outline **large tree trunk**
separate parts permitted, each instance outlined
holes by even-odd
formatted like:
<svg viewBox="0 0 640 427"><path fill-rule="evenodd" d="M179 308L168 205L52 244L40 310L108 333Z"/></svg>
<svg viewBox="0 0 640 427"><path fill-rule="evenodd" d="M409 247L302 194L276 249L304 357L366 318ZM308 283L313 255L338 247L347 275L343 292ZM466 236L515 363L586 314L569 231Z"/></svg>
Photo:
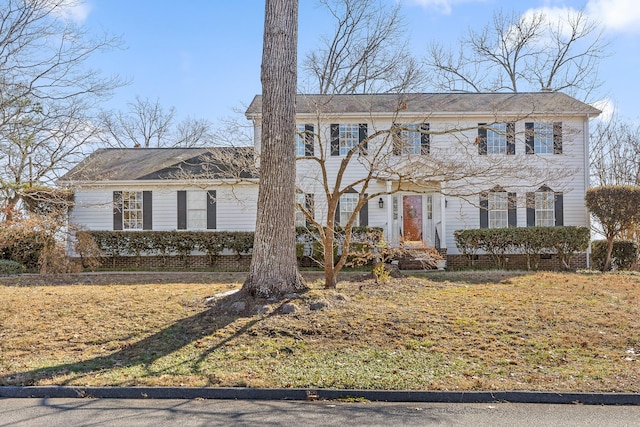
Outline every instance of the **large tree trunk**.
<svg viewBox="0 0 640 427"><path fill-rule="evenodd" d="M255 236L250 271L243 287L243 292L259 297L280 296L305 289L304 282L298 271L295 249L295 180L296 176L295 153L295 102L297 79L297 24L298 0L267 0L266 4L261 81L262 85L262 139L260 161L260 182Z"/></svg>

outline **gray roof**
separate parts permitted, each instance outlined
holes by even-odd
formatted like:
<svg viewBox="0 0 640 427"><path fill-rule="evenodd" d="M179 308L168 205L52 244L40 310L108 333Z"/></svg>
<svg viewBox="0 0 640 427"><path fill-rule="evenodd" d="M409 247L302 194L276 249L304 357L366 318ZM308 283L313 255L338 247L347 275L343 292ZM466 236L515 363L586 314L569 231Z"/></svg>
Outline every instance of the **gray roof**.
<svg viewBox="0 0 640 427"><path fill-rule="evenodd" d="M557 115L561 114L597 116L602 111L560 92L525 93L430 93L339 95L296 95L296 113L301 114L335 114L354 113L379 114L400 112L409 114L413 113L422 114L454 113L507 114L548 114ZM261 115L262 103L262 95L257 95L247 109L246 114L249 118Z"/></svg>
<svg viewBox="0 0 640 427"><path fill-rule="evenodd" d="M215 147L213 148L112 148L98 149L58 180L62 182L77 181L83 182L92 181L118 181L176 179L247 179L258 178L254 166L253 147Z"/></svg>

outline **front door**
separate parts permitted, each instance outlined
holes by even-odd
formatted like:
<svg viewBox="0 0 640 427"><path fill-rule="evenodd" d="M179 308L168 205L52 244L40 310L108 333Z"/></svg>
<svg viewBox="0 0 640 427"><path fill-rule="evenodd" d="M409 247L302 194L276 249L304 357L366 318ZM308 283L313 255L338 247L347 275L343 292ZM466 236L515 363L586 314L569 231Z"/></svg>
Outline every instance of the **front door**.
<svg viewBox="0 0 640 427"><path fill-rule="evenodd" d="M405 195L403 198L403 214L404 242L418 242L422 243L423 237L423 223L422 200L422 195Z"/></svg>

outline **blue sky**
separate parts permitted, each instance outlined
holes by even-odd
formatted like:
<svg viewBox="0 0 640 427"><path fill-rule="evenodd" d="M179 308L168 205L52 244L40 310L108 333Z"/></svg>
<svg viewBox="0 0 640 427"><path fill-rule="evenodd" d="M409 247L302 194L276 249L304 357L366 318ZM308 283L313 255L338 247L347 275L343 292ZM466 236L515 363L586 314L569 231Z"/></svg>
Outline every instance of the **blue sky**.
<svg viewBox="0 0 640 427"><path fill-rule="evenodd" d="M131 84L118 90L107 106L111 108L122 109L137 96L159 101L165 107L175 106L179 117L205 118L215 123L219 119L232 114L231 108L243 108L261 91L260 80L264 0L86 0L85 4L73 11L75 19L92 32L103 30L122 37L126 49L95 56L91 65L109 74L116 73L132 80ZM417 57L423 57L430 40L454 41L470 27L480 28L490 21L493 10L519 11L544 8L551 13L568 8L583 8L602 22L612 55L602 62L599 75L604 81L601 97L623 117L635 120L640 119L640 90L636 75L640 69L640 9L635 0L521 0L517 2L510 0L387 0L391 2L401 1L407 22L411 49ZM318 45L318 37L331 31L332 22L315 0L300 0L299 27L299 58Z"/></svg>

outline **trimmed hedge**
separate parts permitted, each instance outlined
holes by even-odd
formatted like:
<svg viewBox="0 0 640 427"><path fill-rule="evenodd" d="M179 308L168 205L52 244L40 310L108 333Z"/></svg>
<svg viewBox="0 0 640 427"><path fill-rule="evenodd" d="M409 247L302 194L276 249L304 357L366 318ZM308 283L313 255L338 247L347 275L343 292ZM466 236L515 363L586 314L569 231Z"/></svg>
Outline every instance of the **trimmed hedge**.
<svg viewBox="0 0 640 427"><path fill-rule="evenodd" d="M613 247L611 256L612 260L611 267L615 266L618 270L629 270L636 262L638 255L638 246L636 242L628 240L618 240L613 242ZM592 242L592 266L594 269L603 270L606 257L607 245L607 240L597 240Z"/></svg>
<svg viewBox="0 0 640 427"><path fill-rule="evenodd" d="M80 231L78 235L87 235L91 236L99 249L108 257L112 257L115 264L115 258L119 256L133 256L140 257L144 254L162 256L165 260L167 256L177 255L183 257L186 263L190 254L195 251L199 251L208 255L211 265L215 264L215 258L226 249L233 251L237 255L248 253L252 250L254 232L211 232L169 231ZM85 254L78 252L82 258Z"/></svg>
<svg viewBox="0 0 640 427"><path fill-rule="evenodd" d="M512 227L508 228L456 230L454 234L456 245L462 254L467 256L472 266L474 255L479 251L483 251L489 255L497 267L505 269L507 254L521 253L527 256L528 269L538 269L540 254L557 254L564 268L569 270L572 256L576 253L587 251L590 237L589 229L585 227L563 226L565 227Z"/></svg>
<svg viewBox="0 0 640 427"><path fill-rule="evenodd" d="M159 255L166 261L167 257L177 255L183 258L186 264L191 253L196 251L205 253L208 257L211 265L215 265L216 258L225 250L229 250L238 255L251 253L253 246L254 232L195 231L77 231L78 239L90 236L104 256L112 258L115 266L116 258L120 256L134 256L139 258L144 255ZM305 227L296 227L298 243L296 250L299 258L303 256L304 242L312 243L314 258L321 260L322 247L318 239L317 230L310 229ZM352 242L370 242L374 244L381 240L383 236L383 228L373 227L353 227L352 232ZM86 253L76 245L76 251L81 258L89 258L95 255ZM337 233L342 233L343 229L339 229ZM341 242L339 237L336 243ZM334 254L338 253L336 248Z"/></svg>

